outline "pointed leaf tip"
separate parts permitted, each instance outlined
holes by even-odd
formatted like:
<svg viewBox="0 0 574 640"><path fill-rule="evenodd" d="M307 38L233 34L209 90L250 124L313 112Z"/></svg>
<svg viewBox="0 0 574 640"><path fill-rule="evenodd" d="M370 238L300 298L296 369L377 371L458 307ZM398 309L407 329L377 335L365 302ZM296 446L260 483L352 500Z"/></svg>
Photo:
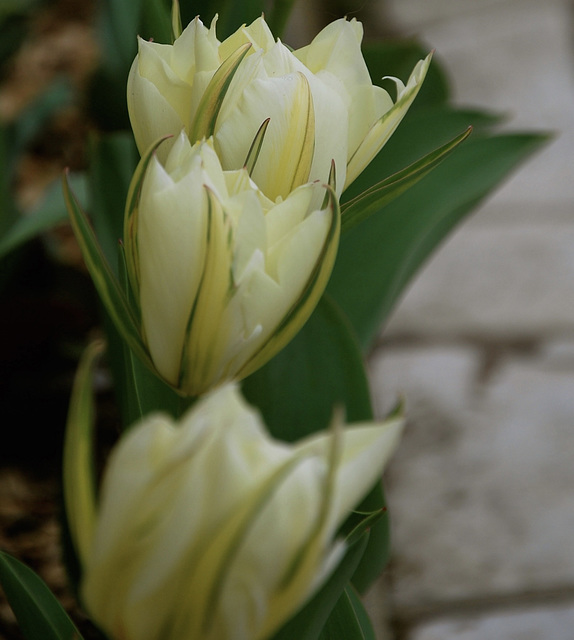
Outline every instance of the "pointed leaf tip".
<svg viewBox="0 0 574 640"><path fill-rule="evenodd" d="M23 637L27 640L82 640L82 637L60 603L51 592L43 581L35 572L15 558L0 550L0 581L8 601L18 621Z"/></svg>
<svg viewBox="0 0 574 640"><path fill-rule="evenodd" d="M250 176L251 176L260 153L263 143L268 126L272 118L266 118L261 125L254 138L247 155L244 166Z"/></svg>
<svg viewBox="0 0 574 640"><path fill-rule="evenodd" d="M81 564L85 562L91 543L96 514L96 493L95 468L93 445L94 404L93 399L93 377L95 365L105 348L105 342L97 339L87 347L82 356L74 381L66 428L63 457L63 488L66 516L73 545Z"/></svg>
<svg viewBox="0 0 574 640"><path fill-rule="evenodd" d="M138 321L134 314L129 301L106 258L87 216L80 206L72 193L66 174L63 173L63 187L65 200L73 230L81 250L87 268L97 291L105 307L125 341L138 357L153 371L155 370L142 338Z"/></svg>
<svg viewBox="0 0 574 640"><path fill-rule="evenodd" d="M197 141L213 135L217 118L227 91L236 72L252 46L252 43L245 43L233 52L218 68L204 92L189 130L189 137L192 144Z"/></svg>
<svg viewBox="0 0 574 640"><path fill-rule="evenodd" d="M378 212L434 169L464 141L472 134L472 125L467 129L444 145L424 156L410 165L376 184L342 205L341 209L342 217L342 231L346 232L373 214Z"/></svg>
<svg viewBox="0 0 574 640"><path fill-rule="evenodd" d="M370 532L371 528L387 514L387 506L380 507L381 508L371 512L360 514L365 516L348 534L346 537L346 542L350 545L354 544L364 535ZM355 512L359 514L361 512Z"/></svg>

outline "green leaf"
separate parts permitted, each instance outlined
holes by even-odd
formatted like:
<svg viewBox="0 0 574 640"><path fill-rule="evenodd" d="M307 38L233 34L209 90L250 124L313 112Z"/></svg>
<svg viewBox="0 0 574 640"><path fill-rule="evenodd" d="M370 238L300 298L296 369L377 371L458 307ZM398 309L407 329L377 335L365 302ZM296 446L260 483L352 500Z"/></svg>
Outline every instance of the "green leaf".
<svg viewBox="0 0 574 640"><path fill-rule="evenodd" d="M272 435L285 441L296 441L314 432L326 429L331 421L334 407L342 406L348 423L372 420L372 413L368 383L359 346L346 317L329 296L323 296L315 311L296 337L267 364L242 382L243 392L248 401L259 408ZM388 560L389 548L389 518L385 515L371 530L367 551L353 579L355 585L361 590L365 589L380 572ZM379 481L358 507L359 511L376 511L384 508L385 504L381 486ZM351 516L349 528L357 524L357 518Z"/></svg>
<svg viewBox="0 0 574 640"><path fill-rule="evenodd" d="M118 243L123 236L124 228L124 210L131 181L139 159L139 155L131 133L122 132L93 136L90 142L89 153L90 174L89 175L90 211L97 237L109 264L116 275Z"/></svg>
<svg viewBox="0 0 574 640"><path fill-rule="evenodd" d="M217 118L227 91L236 72L251 47L251 43L246 43L229 55L216 71L201 97L194 119L190 127L189 138L192 143L203 138L213 135Z"/></svg>
<svg viewBox="0 0 574 640"><path fill-rule="evenodd" d="M81 249L87 267L95 286L106 309L124 339L137 356L148 366L153 370L154 368L140 334L138 322L133 313L128 300L119 282L110 267L87 218L72 193L66 175L63 181L65 198L74 232Z"/></svg>
<svg viewBox="0 0 574 640"><path fill-rule="evenodd" d="M217 13L219 17L217 25L217 35L221 41L233 33L244 24L249 24L262 15L267 10L267 3L262 0L243 0L239 2L236 0L204 0L202 3L202 16L209 17L209 21Z"/></svg>
<svg viewBox="0 0 574 640"><path fill-rule="evenodd" d="M171 0L143 0L142 12L138 34L142 37L146 39L150 38L157 42L168 44L172 43L173 38Z"/></svg>
<svg viewBox="0 0 574 640"><path fill-rule="evenodd" d="M0 166L3 170L0 173L0 239L10 232L11 227L19 220L19 211L14 199L12 191L13 185L13 165L10 128L0 125Z"/></svg>
<svg viewBox="0 0 574 640"><path fill-rule="evenodd" d="M86 102L91 117L102 131L116 131L120 129L130 129L126 98L126 82L129 70L137 52L137 34L145 35L140 31L140 21L143 0L103 0L97 3L97 31L100 55L100 65L91 77L88 95Z"/></svg>
<svg viewBox="0 0 574 640"><path fill-rule="evenodd" d="M334 406L341 406L345 409L347 422L352 422L372 419L369 391L361 354L347 320L332 300L324 296L309 320L293 340L267 364L243 381L243 392L247 400L259 408L270 431L277 438L288 441L296 441L311 433L325 429L330 425Z"/></svg>
<svg viewBox="0 0 574 640"><path fill-rule="evenodd" d="M262 124L256 134L251 145L244 163L244 167L250 175L252 174L263 144L266 131L271 118L267 118Z"/></svg>
<svg viewBox="0 0 574 640"><path fill-rule="evenodd" d="M81 635L66 613L61 605L38 575L19 561L4 552L0 552L0 581L9 603L12 608L20 626L23 636L28 640L81 640Z"/></svg>
<svg viewBox="0 0 574 640"><path fill-rule="evenodd" d="M419 160L439 147L447 144L462 131L472 127L472 139L488 133L493 126L501 122L500 116L480 111L465 109L457 109L444 105L440 105L408 112L401 124L380 152L358 177L344 192L341 199L342 207L348 202L384 179L400 171Z"/></svg>
<svg viewBox="0 0 574 640"><path fill-rule="evenodd" d="M281 38L296 0L275 0L272 4L269 12L266 16L266 20L275 38Z"/></svg>
<svg viewBox="0 0 574 640"><path fill-rule="evenodd" d="M476 134L428 175L377 213L358 225L343 236L334 270L327 290L337 301L349 318L364 348L368 349L378 331L414 274L453 227L480 203L521 162L546 142L547 136L535 134L510 134L493 137ZM396 158L393 154L408 157L414 146L418 152L443 138L452 129L454 121L460 125L460 114L450 114L442 109L434 109L409 120L413 127L398 131L378 159L378 167L394 165Z"/></svg>
<svg viewBox="0 0 574 640"><path fill-rule="evenodd" d="M90 550L96 515L96 495L95 464L93 448L94 403L93 398L93 368L104 348L102 341L91 343L83 354L75 377L68 415L63 455L63 490L67 524L76 555L83 564Z"/></svg>
<svg viewBox="0 0 574 640"><path fill-rule="evenodd" d="M72 102L73 90L68 80L60 79L50 84L19 116L14 125L13 152L16 157L21 154L40 132L50 118L58 111Z"/></svg>
<svg viewBox="0 0 574 640"><path fill-rule="evenodd" d="M369 530L369 541L363 557L357 567L352 577L352 584L359 592L364 593L378 577L389 561L390 553L390 526L388 514L385 504L385 499L382 484L379 480L369 493L357 507L357 512L350 516L344 526L344 531L348 531L353 527L363 526L358 521L361 517L361 512L371 512L379 514Z"/></svg>
<svg viewBox="0 0 574 640"><path fill-rule="evenodd" d="M139 205L142 185L150 162L161 143L170 136L165 136L152 143L141 158L131 179L127 178L124 184L129 184L125 201L125 209L123 218L122 229L125 246L125 267L130 278L130 284L137 298L133 306L139 310L139 263L137 252L138 238L137 234ZM125 291L129 290L129 286L126 281ZM100 215L104 218L105 212L101 211ZM99 187L103 187L102 182Z"/></svg>
<svg viewBox="0 0 574 640"><path fill-rule="evenodd" d="M367 640L376 640L376 636L370 619L368 614L359 595L356 590L351 587L347 589L346 593L353 608L357 619L366 639Z"/></svg>
<svg viewBox="0 0 574 640"><path fill-rule="evenodd" d="M430 153L411 165L376 184L343 205L341 209L342 221L342 231L348 231L357 224L388 204L395 198L412 186L436 167L462 142L470 135L472 130L470 126L466 131L459 135L449 142Z"/></svg>
<svg viewBox="0 0 574 640"><path fill-rule="evenodd" d="M379 521L383 518L387 508L383 508L370 512L366 512L356 511L356 515L362 517L359 523L355 525L347 536L347 541L351 544L367 532Z"/></svg>
<svg viewBox="0 0 574 640"><path fill-rule="evenodd" d="M100 5L100 35L103 42L107 47L102 53L107 64L111 64L118 68L129 68L135 56L137 45L136 39L139 29L143 0L104 0Z"/></svg>
<svg viewBox="0 0 574 640"><path fill-rule="evenodd" d="M42 233L60 224L68 221L68 217L60 179L47 192L45 197L39 205L25 215L20 215L4 236L0 240L0 258ZM74 174L69 177L71 187L81 203L86 203L87 197L86 178L84 174Z"/></svg>
<svg viewBox="0 0 574 640"><path fill-rule="evenodd" d="M375 634L367 613L355 591L351 587L347 587L341 596L329 618L320 636L320 640L376 640Z"/></svg>
<svg viewBox="0 0 574 640"><path fill-rule="evenodd" d="M172 36L172 42L176 39L182 34L183 28L179 3L179 0L173 0L172 5L171 14Z"/></svg>
<svg viewBox="0 0 574 640"><path fill-rule="evenodd" d="M123 427L127 428L149 413L156 411L166 412L176 419L192 404L193 400L179 395L138 359L123 340L110 317L104 313L104 326L109 346L107 359L113 375L115 392L120 406ZM131 294L122 247L120 247L120 282L129 300Z"/></svg>
<svg viewBox="0 0 574 640"><path fill-rule="evenodd" d="M364 552L367 542L368 535L366 535L349 548L338 566L317 593L303 606L301 610L282 627L280 631L273 636L272 640L316 640L320 637L321 631L344 590L351 576Z"/></svg>

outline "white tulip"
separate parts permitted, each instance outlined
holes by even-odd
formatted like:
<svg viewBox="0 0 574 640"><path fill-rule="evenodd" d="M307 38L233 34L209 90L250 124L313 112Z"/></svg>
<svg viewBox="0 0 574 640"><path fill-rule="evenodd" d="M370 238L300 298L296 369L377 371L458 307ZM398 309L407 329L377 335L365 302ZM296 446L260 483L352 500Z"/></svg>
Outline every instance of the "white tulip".
<svg viewBox="0 0 574 640"><path fill-rule="evenodd" d="M263 18L241 28L222 43L217 40L214 21L208 30L197 17L170 46L139 40L139 52L131 69L128 82L128 107L136 141L142 153L159 137L185 130L192 143L213 135L215 148L226 171L243 168L258 131L268 122L259 157L251 171L251 177L269 199L284 198L299 185L312 181L327 182L333 161L336 168L336 191L338 196L353 181L384 145L399 124L418 92L430 63L430 56L417 64L406 85L396 78L397 100L393 100L387 91L372 84L360 47L363 34L362 25L355 20L339 19L320 32L310 45L293 52L273 36ZM159 156L165 157L167 147Z"/></svg>
<svg viewBox="0 0 574 640"><path fill-rule="evenodd" d="M104 477L92 548L87 558L82 588L83 599L91 616L113 640L265 640L281 627L321 585L342 558L346 544L335 536L339 526L378 478L397 443L402 425L400 419L344 427L340 425L292 445L274 440L268 434L257 412L245 404L234 385L226 385L198 402L177 424L163 414L147 417L125 435L113 451Z"/></svg>
<svg viewBox="0 0 574 640"><path fill-rule="evenodd" d="M260 191L245 170L223 171L210 142L201 142L192 147L186 135L181 133L172 146L163 166L154 155L147 167L137 208L126 218L125 237L128 271L141 313L141 333L157 371L170 384L184 394L197 395L226 380L241 379L264 364L293 337L312 312L324 290L333 265L338 243L340 219L336 198L328 186L316 184L302 185L274 204Z"/></svg>

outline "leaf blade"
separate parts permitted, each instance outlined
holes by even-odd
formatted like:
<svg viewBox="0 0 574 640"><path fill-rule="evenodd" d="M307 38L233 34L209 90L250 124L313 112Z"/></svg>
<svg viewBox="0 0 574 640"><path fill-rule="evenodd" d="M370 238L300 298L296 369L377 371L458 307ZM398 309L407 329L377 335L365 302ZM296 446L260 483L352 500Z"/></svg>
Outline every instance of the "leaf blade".
<svg viewBox="0 0 574 640"><path fill-rule="evenodd" d="M86 216L80 207L71 191L66 174L64 174L63 181L64 195L73 229L81 249L86 265L102 301L115 324L129 346L140 359L151 369L155 370L142 339L137 321L134 316L123 290L109 265Z"/></svg>
<svg viewBox="0 0 574 640"><path fill-rule="evenodd" d="M361 602L352 587L347 587L339 599L324 628L320 636L319 640L376 640L373 628L366 612Z"/></svg>
<svg viewBox="0 0 574 640"><path fill-rule="evenodd" d="M59 180L55 186L49 190L41 204L26 215L20 215L0 239L0 259L40 234L58 225L66 222L68 218ZM71 185L75 193L79 194L79 200L84 203L87 198L87 187L85 175L80 174L70 176Z"/></svg>
<svg viewBox="0 0 574 640"><path fill-rule="evenodd" d="M90 548L96 517L96 489L93 441L94 408L93 395L93 368L104 348L103 342L95 341L89 345L82 356L74 381L66 429L63 454L63 490L66 515L69 531L77 557L84 563Z"/></svg>
<svg viewBox="0 0 574 640"><path fill-rule="evenodd" d="M251 47L251 43L246 43L233 52L219 67L213 76L200 101L193 121L190 127L189 138L192 143L203 138L209 138L214 132L215 124L225 96L235 74Z"/></svg>
<svg viewBox="0 0 574 640"><path fill-rule="evenodd" d="M81 635L58 601L38 575L22 563L5 552L0 551L0 581L26 640L81 640Z"/></svg>
<svg viewBox="0 0 574 640"><path fill-rule="evenodd" d="M327 290L335 299L349 318L364 349L368 349L395 304L416 272L448 233L511 173L513 169L546 142L547 137L540 134L506 134L497 136L481 135L474 136L424 178L390 203L375 216L368 218L345 234L342 238L336 263ZM442 111L437 111L433 117L440 120Z"/></svg>
<svg viewBox="0 0 574 640"><path fill-rule="evenodd" d="M431 152L402 170L397 172L356 196L341 207L342 221L342 232L346 232L382 208L415 184L436 167L465 140L466 140L472 131L472 127L468 127L465 131L447 143Z"/></svg>
<svg viewBox="0 0 574 640"><path fill-rule="evenodd" d="M361 540L349 547L341 562L317 593L273 636L272 640L291 640L295 637L299 640L318 640L322 630L346 585L364 552L369 536L365 535Z"/></svg>

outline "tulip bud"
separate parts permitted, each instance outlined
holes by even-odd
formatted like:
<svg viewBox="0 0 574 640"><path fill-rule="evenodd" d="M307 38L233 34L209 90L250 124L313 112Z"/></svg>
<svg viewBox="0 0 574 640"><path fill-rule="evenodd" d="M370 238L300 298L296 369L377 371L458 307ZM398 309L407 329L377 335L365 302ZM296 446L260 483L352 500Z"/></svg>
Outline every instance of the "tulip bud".
<svg viewBox="0 0 574 640"><path fill-rule="evenodd" d="M164 414L149 416L125 435L111 455L103 481L92 548L87 557L82 588L83 599L92 618L114 640L265 640L290 618L319 587L341 560L347 543L334 537L339 526L379 476L397 443L402 424L400 419L343 428L342 424L328 432L316 434L294 445L274 440L267 433L258 413L246 405L234 385L226 385L201 400L176 424Z"/></svg>
<svg viewBox="0 0 574 640"><path fill-rule="evenodd" d="M201 142L192 147L184 134L179 134L163 165L152 156L143 180L138 206L126 216L125 241L128 271L141 316L141 333L155 367L164 380L185 394L197 395L226 380L243 378L261 366L287 344L311 314L326 286L335 259L340 226L338 205L330 187L317 184L306 184L294 190L282 201L272 202L261 192L250 178L246 169L224 172L210 142Z"/></svg>
<svg viewBox="0 0 574 640"><path fill-rule="evenodd" d="M336 169L338 196L375 156L396 128L418 92L430 62L430 56L417 64L406 85L396 78L397 92L396 102L382 87L373 86L360 48L363 32L361 24L355 20L339 19L327 27L308 46L293 52L274 38L263 18L241 28L222 43L216 39L215 19L208 30L197 17L170 46L139 40L139 52L131 69L128 82L128 107L136 141L142 153L160 136L185 130L192 142L213 135L215 148L225 170L236 170L242 168L261 127L267 122L259 159L251 171L251 177L268 198L286 197L290 191L302 184L315 181L327 182L333 161Z"/></svg>

